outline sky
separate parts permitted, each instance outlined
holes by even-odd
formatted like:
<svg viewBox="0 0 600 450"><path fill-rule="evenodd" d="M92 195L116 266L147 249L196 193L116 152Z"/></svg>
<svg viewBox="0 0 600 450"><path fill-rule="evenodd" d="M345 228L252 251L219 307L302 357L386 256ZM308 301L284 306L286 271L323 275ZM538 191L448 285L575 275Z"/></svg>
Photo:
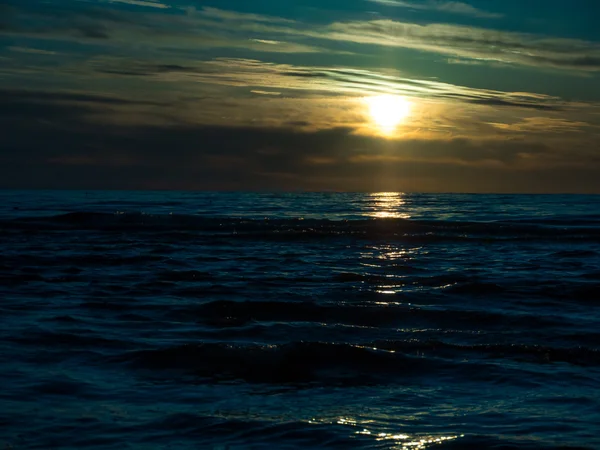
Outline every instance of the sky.
<svg viewBox="0 0 600 450"><path fill-rule="evenodd" d="M232 0L0 0L0 187L58 189L161 189L202 190L600 193L600 3L596 0Z"/></svg>

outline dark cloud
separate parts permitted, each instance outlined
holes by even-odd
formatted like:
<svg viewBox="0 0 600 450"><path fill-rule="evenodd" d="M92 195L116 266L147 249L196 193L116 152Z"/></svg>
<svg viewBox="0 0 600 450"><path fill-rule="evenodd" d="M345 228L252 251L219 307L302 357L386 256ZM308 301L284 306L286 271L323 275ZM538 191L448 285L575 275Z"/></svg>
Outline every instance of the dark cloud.
<svg viewBox="0 0 600 450"><path fill-rule="evenodd" d="M37 0L30 0L26 2L7 0L7 14L0 10L3 16L0 20L5 32L37 37L54 37L78 40L82 39L101 40L111 39L118 31L126 29L146 35L154 32L154 36L158 34L158 28L152 19L153 15L143 14L137 14L106 6L102 7L91 5L86 2L49 2ZM177 34L176 27L172 34Z"/></svg>
<svg viewBox="0 0 600 450"><path fill-rule="evenodd" d="M556 105L546 104L539 102L528 102L507 100L500 98L487 98L484 96L480 97L452 94L444 94L442 97L459 99L468 103L491 106L511 107L515 107L545 111L560 111L564 109Z"/></svg>
<svg viewBox="0 0 600 450"><path fill-rule="evenodd" d="M540 56L531 56L531 59L540 63L554 66L567 65L574 68L579 68L591 70L596 70L600 68L600 55L596 56L580 55L582 56L576 56L560 58L556 58Z"/></svg>
<svg viewBox="0 0 600 450"><path fill-rule="evenodd" d="M31 133L44 132L44 124L59 124L64 133L65 125L71 130L76 124L90 126L83 121L85 117L105 111L109 108L129 106L165 106L164 103L151 101L129 100L123 98L77 93L43 92L18 90L14 91L0 90L0 115L5 135L5 142L15 135L16 130L22 129L22 135L28 135L27 128L31 128Z"/></svg>
<svg viewBox="0 0 600 450"><path fill-rule="evenodd" d="M78 35L85 38L98 39L109 39L110 37L108 30L105 26L93 24L86 25L73 26L77 36Z"/></svg>
<svg viewBox="0 0 600 450"><path fill-rule="evenodd" d="M156 70L160 72L198 72L198 68L191 67L175 64L160 64L156 65Z"/></svg>
<svg viewBox="0 0 600 450"><path fill-rule="evenodd" d="M108 58L92 64L91 70L97 73L101 73L122 76L136 76L145 77L169 73L178 73L199 74L217 72L214 70L208 70L206 67L177 64L163 63L151 61L143 61L132 59L112 59Z"/></svg>
<svg viewBox="0 0 600 450"><path fill-rule="evenodd" d="M154 74L146 71L146 73L135 70L117 69L101 68L97 68L95 72L113 75L126 76L150 76Z"/></svg>
<svg viewBox="0 0 600 450"><path fill-rule="evenodd" d="M100 111L107 105L130 104L129 100L78 94L15 92L0 97L0 128L0 177L2 187L97 188L248 189L441 190L481 191L500 190L600 191L600 182L598 160L582 160L581 155L563 154L545 145L521 141L498 141L476 142L466 138L444 141L416 140L395 141L356 135L350 127L316 131L302 131L292 127L282 128L183 125L158 127L102 124L91 120L85 113ZM544 165L546 160L555 160L558 164ZM569 159L578 157L577 164L572 164Z"/></svg>
<svg viewBox="0 0 600 450"><path fill-rule="evenodd" d="M54 92L42 91L20 90L0 90L1 99L0 103L6 111L5 104L48 104L64 102L90 102L96 104L103 104L124 105L133 104L160 105L160 103L149 101L130 100L120 97L108 96L74 92Z"/></svg>
<svg viewBox="0 0 600 450"><path fill-rule="evenodd" d="M323 72L310 72L291 71L287 72L281 72L281 76L285 76L303 78L328 78L329 76L327 73Z"/></svg>
<svg viewBox="0 0 600 450"><path fill-rule="evenodd" d="M1 10L2 17L0 21L3 25L3 30L13 33L31 35L53 35L60 34L66 37L69 36L96 39L105 39L109 38L108 30L105 21L118 21L117 17L104 9L84 7L80 4L52 3L35 1L25 2L13 2L9 0L6 6L7 13Z"/></svg>

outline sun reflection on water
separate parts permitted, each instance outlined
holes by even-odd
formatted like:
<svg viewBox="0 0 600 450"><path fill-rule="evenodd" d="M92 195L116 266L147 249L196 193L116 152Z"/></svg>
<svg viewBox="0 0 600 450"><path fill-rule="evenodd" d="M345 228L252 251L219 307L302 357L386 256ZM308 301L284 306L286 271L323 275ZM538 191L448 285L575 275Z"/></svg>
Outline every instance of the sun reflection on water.
<svg viewBox="0 0 600 450"><path fill-rule="evenodd" d="M314 418L308 421L311 424L335 424L357 428L359 429L353 432L357 435L371 436L376 441L395 441L393 449L402 450L427 450L444 442L451 441L464 437L464 435L450 435L446 436L436 435L412 435L401 433L393 433L378 431L374 430L379 426L374 420L360 420L348 417L341 417L333 420L320 419Z"/></svg>
<svg viewBox="0 0 600 450"><path fill-rule="evenodd" d="M395 303L391 296L401 293L423 289L421 285L415 281L414 273L420 271L420 259L429 252L422 246L410 246L397 242L390 243L375 243L367 245L360 251L359 256L360 265L365 275L365 280L358 289L363 291L374 292L382 296L374 303L383 306L402 303Z"/></svg>
<svg viewBox="0 0 600 450"><path fill-rule="evenodd" d="M417 437L411 437L407 435L399 434L395 435L386 433L379 433L376 437L377 441L389 440L402 441L396 449L412 449L423 450L446 441L455 440L463 436L441 436L433 437L435 436Z"/></svg>
<svg viewBox="0 0 600 450"><path fill-rule="evenodd" d="M392 192L382 192L378 193L371 193L369 196L370 203L368 207L368 211L367 215L370 217L379 218L396 218L409 219L410 215L406 211L402 211L402 207L406 204L405 194Z"/></svg>

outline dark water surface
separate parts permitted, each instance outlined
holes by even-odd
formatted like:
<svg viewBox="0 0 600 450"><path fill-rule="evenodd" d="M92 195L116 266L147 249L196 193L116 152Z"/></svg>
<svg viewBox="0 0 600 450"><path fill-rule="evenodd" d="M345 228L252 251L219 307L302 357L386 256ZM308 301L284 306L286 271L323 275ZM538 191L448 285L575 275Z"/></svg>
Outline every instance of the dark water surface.
<svg viewBox="0 0 600 450"><path fill-rule="evenodd" d="M0 448L113 448L176 449L215 448L515 449L600 448L600 196L176 193L0 191Z"/></svg>

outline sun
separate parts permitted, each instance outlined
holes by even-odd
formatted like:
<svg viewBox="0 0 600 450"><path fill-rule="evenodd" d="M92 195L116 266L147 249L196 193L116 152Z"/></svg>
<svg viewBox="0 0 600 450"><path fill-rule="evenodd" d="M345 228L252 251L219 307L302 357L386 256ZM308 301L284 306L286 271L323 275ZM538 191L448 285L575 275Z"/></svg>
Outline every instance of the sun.
<svg viewBox="0 0 600 450"><path fill-rule="evenodd" d="M374 123L380 130L386 134L391 134L400 124L404 122L411 112L411 103L403 97L394 95L381 95L366 98L364 99L369 109L370 116Z"/></svg>

